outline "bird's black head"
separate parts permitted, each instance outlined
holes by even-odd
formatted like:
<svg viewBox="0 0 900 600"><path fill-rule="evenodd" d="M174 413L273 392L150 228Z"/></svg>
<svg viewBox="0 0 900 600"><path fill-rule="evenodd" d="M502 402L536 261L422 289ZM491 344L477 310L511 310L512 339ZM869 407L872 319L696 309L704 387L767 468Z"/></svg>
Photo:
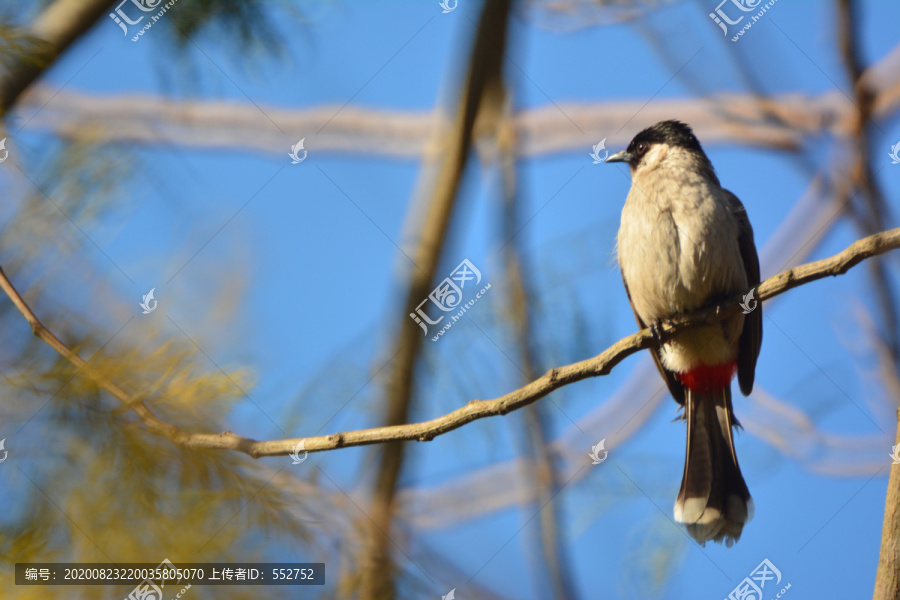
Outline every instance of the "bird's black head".
<svg viewBox="0 0 900 600"><path fill-rule="evenodd" d="M708 162L700 144L690 127L685 123L675 120L665 120L657 123L639 132L632 140L625 151L619 152L608 157L606 162L627 162L632 170L636 169L646 154L653 146L663 144L684 149L696 154Z"/></svg>

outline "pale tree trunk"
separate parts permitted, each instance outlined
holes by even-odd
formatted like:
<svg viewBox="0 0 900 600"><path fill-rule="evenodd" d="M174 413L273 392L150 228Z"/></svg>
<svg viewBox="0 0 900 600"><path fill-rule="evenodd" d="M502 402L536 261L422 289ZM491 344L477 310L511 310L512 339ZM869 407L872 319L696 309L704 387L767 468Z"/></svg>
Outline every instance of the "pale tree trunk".
<svg viewBox="0 0 900 600"><path fill-rule="evenodd" d="M897 600L900 596L900 465L892 465L886 497L885 508L880 554L873 600ZM900 445L900 409L897 410L898 426L895 444Z"/></svg>

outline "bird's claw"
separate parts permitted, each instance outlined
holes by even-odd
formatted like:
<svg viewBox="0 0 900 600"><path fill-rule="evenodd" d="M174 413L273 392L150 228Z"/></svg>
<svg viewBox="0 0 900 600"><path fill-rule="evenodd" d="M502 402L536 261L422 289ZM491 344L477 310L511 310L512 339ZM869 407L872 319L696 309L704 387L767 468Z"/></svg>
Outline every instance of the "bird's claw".
<svg viewBox="0 0 900 600"><path fill-rule="evenodd" d="M656 342L661 345L663 343L662 334L662 328L666 326L670 326L671 322L666 319L660 319L654 321L650 323L649 327L651 334Z"/></svg>

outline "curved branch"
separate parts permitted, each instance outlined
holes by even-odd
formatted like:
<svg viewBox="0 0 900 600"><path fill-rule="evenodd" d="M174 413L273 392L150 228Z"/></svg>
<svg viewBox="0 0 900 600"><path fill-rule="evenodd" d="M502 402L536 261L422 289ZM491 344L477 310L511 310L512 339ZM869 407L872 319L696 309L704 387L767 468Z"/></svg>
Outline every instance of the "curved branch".
<svg viewBox="0 0 900 600"><path fill-rule="evenodd" d="M590 377L606 375L625 358L641 350L650 348L689 328L706 325L736 313L740 309L741 293L723 303L669 320L659 327L659 339L655 338L649 329L644 329L619 341L595 357L550 370L538 379L501 397L488 400L472 400L463 407L440 417L424 422L367 429L303 438L263 441L257 441L228 431L218 434L188 433L157 418L141 400L106 380L41 324L0 268L0 285L29 323L35 335L46 342L98 384L138 414L149 431L166 437L179 445L190 448L229 449L245 453L253 457L290 455L301 441L308 453L395 441L428 441L479 419L506 414L535 402L562 387ZM789 290L825 277L840 275L866 259L900 247L900 227L859 239L837 255L792 268L766 280L756 288L756 296L760 302L777 296Z"/></svg>

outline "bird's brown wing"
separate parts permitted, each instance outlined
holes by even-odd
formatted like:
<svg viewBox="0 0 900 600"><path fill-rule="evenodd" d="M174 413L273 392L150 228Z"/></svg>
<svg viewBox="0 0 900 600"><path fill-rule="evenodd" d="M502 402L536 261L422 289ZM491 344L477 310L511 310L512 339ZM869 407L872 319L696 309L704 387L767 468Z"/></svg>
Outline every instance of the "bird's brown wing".
<svg viewBox="0 0 900 600"><path fill-rule="evenodd" d="M757 300L757 304L754 310L745 316L744 326L739 340L738 369L738 379L741 391L745 395L749 395L753 388L755 369L762 341L762 304ZM743 205L735 195L726 190L726 195L739 224L739 233L738 242L749 286L756 289L760 282L760 267L752 228Z"/></svg>
<svg viewBox="0 0 900 600"><path fill-rule="evenodd" d="M650 351L657 368L666 383L672 396L679 404L684 405L685 403L684 389L681 383L673 372L667 370L662 366L659 354L659 349L653 347ZM634 306L627 283L623 277L623 284L632 310L640 329L646 328L646 325L639 316Z"/></svg>

